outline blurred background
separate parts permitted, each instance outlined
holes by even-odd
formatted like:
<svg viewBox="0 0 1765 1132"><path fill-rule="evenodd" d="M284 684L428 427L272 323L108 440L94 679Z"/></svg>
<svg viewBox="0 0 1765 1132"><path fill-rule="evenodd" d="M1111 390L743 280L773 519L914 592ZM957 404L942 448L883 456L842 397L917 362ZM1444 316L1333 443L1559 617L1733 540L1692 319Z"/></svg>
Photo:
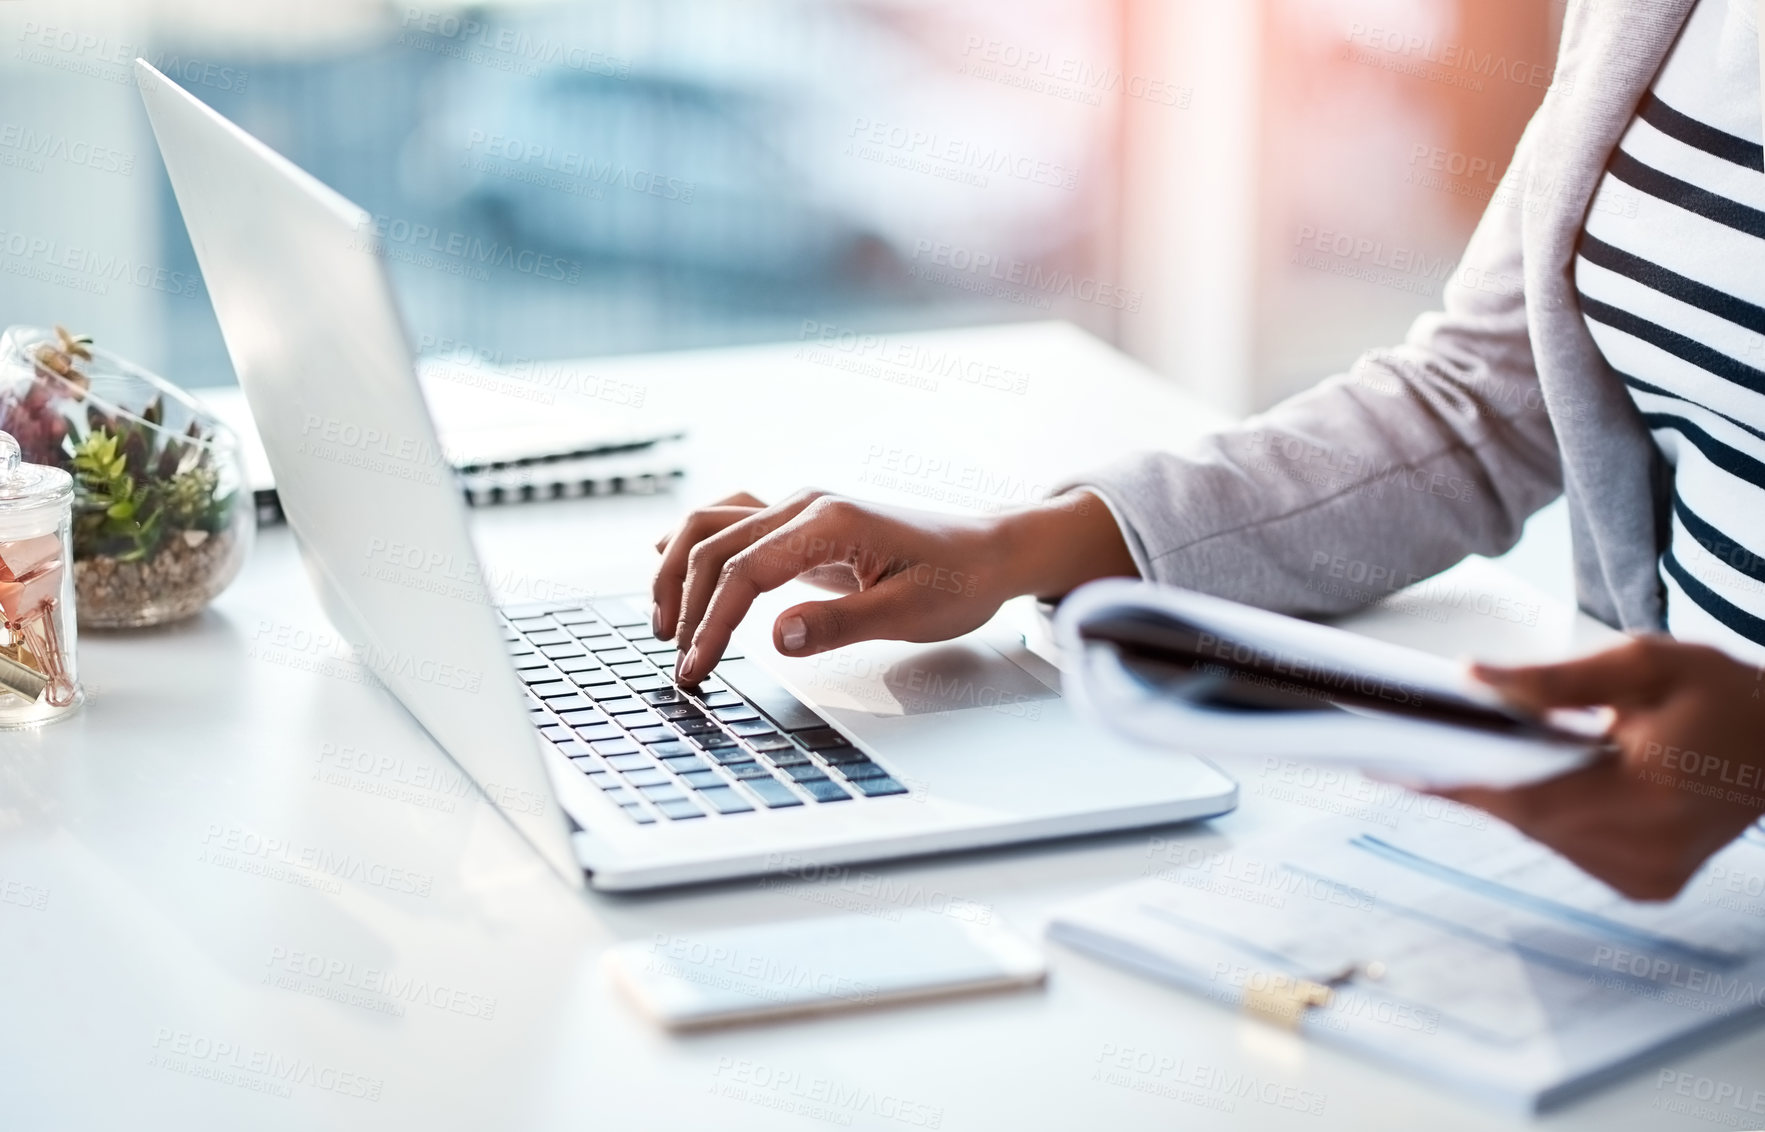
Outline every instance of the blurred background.
<svg viewBox="0 0 1765 1132"><path fill-rule="evenodd" d="M1254 411L1400 336L1414 314L1433 306L1470 230L1494 194L1520 130L1549 85L1562 8L1549 0L526 0L475 4L374 0L0 0L0 320L70 326L188 386L232 382L217 328L134 88L129 61L141 54L200 97L374 214L414 337L427 351L511 361L797 339L807 322L877 332L1051 317L1077 323L1230 411Z"/></svg>

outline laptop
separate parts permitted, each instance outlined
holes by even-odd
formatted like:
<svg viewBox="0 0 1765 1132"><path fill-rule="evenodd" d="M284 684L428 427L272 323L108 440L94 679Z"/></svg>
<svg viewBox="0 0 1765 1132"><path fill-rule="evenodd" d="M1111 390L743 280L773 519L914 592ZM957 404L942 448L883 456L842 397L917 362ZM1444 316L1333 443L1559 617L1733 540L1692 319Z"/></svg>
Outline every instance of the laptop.
<svg viewBox="0 0 1765 1132"><path fill-rule="evenodd" d="M673 682L674 647L650 633L647 595L498 607L484 587L459 487L443 456L369 215L232 124L140 60L138 85L239 380L256 422L307 571L325 609L358 657L569 884L619 892L775 873L816 878L850 864L1172 823L1222 814L1236 805L1237 785L1203 759L1133 744L1083 724L1058 695L1058 673L999 623L937 647L875 641L809 661L779 656L765 631L744 630L712 676L694 689ZM573 510L569 536L594 554L593 518Z"/></svg>

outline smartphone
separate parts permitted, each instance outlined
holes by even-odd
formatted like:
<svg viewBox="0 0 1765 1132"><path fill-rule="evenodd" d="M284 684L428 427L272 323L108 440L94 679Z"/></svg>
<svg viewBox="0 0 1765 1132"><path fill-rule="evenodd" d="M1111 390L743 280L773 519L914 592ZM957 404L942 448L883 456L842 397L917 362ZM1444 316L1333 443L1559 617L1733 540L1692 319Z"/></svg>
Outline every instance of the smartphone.
<svg viewBox="0 0 1765 1132"><path fill-rule="evenodd" d="M1046 976L1046 961L1037 945L1000 921L990 907L954 903L937 910L889 910L887 915L852 914L689 933L658 933L647 941L631 941L613 947L604 959L612 977L646 1014L675 1031L798 1015L852 1009L910 1000L1041 985Z"/></svg>

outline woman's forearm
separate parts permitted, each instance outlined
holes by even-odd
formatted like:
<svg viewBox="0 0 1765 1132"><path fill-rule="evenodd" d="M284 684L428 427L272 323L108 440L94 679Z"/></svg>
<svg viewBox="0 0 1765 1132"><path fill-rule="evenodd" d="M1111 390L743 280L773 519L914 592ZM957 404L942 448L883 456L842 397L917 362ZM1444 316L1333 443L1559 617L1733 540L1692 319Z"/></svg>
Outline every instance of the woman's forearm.
<svg viewBox="0 0 1765 1132"><path fill-rule="evenodd" d="M1106 577L1140 577L1139 572L1112 512L1093 491L1078 489L1032 507L999 516L996 522L997 555L1007 578L1007 588L1013 596L1026 594L1049 599L1061 597L1084 583Z"/></svg>

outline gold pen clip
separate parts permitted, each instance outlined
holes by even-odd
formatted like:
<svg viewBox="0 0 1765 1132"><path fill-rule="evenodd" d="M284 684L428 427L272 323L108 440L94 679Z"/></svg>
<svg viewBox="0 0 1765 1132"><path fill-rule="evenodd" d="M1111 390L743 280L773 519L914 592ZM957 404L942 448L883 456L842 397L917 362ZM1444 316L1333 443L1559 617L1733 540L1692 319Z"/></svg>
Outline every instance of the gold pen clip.
<svg viewBox="0 0 1765 1132"><path fill-rule="evenodd" d="M1298 1030L1305 1015L1311 1009L1328 1005L1333 1000L1335 989L1362 975L1374 980L1382 978L1385 968L1382 962L1354 964L1322 982L1291 975L1275 973L1253 973L1246 981L1240 1007L1247 1014L1289 1030Z"/></svg>

